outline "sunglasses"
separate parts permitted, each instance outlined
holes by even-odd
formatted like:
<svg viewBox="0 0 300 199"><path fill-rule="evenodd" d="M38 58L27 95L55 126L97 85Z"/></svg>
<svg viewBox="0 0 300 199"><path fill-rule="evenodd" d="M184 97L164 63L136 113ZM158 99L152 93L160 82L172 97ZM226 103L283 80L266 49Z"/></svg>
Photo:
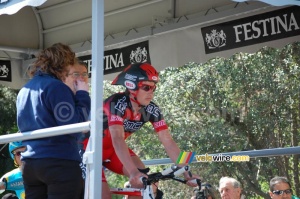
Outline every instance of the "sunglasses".
<svg viewBox="0 0 300 199"><path fill-rule="evenodd" d="M154 92L156 89L156 85L152 86L143 84L140 86L139 87L139 88L147 92L151 90L152 91Z"/></svg>
<svg viewBox="0 0 300 199"><path fill-rule="evenodd" d="M19 156L17 157L21 156L21 153L23 152L20 151L16 151L18 152L13 152L11 153L15 156Z"/></svg>
<svg viewBox="0 0 300 199"><path fill-rule="evenodd" d="M272 192L273 194L278 195L283 195L283 193L290 194L292 193L292 189L289 189L285 190L277 190Z"/></svg>

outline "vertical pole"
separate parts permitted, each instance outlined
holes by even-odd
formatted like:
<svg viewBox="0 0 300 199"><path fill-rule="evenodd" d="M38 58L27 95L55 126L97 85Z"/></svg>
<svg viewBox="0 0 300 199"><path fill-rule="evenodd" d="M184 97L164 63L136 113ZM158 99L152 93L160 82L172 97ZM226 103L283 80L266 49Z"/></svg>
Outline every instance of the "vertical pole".
<svg viewBox="0 0 300 199"><path fill-rule="evenodd" d="M102 188L102 137L103 125L102 123L103 119L102 115L103 93L103 71L104 37L104 0L92 0L92 61L91 98L91 135L90 139L91 149L89 158L91 162L89 166L90 170L89 181L89 187L85 188L89 190L89 199L96 199L101 198Z"/></svg>

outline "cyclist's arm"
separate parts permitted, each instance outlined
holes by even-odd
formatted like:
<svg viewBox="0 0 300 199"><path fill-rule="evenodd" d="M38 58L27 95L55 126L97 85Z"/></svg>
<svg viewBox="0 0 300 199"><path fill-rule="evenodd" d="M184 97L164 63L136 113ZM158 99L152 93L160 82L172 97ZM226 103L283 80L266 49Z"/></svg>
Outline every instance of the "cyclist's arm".
<svg viewBox="0 0 300 199"><path fill-rule="evenodd" d="M146 176L139 172L139 171L134 163L131 158L128 149L128 147L124 139L125 133L124 134L124 129L122 125L113 125L109 127L109 128L111 135L114 148L116 153L118 157L129 174L130 176L130 181L131 185L142 185L140 178L142 176Z"/></svg>
<svg viewBox="0 0 300 199"><path fill-rule="evenodd" d="M180 154L180 150L178 146L174 140L173 139L168 129L166 129L158 132L158 137L160 141L163 145L168 155L173 162L176 163L177 159ZM201 178L197 175L194 175L194 173L191 177L188 172L185 172L184 175L185 179L188 180L196 179L200 179ZM197 184L188 182L187 185L194 187L198 185ZM186 164L178 164L178 166L182 167L188 165Z"/></svg>
<svg viewBox="0 0 300 199"><path fill-rule="evenodd" d="M164 147L168 155L173 162L176 163L178 157L180 153L180 150L177 144L173 139L168 129L164 129L166 130L162 130L157 133L160 141ZM177 166L185 166L188 164L181 164Z"/></svg>

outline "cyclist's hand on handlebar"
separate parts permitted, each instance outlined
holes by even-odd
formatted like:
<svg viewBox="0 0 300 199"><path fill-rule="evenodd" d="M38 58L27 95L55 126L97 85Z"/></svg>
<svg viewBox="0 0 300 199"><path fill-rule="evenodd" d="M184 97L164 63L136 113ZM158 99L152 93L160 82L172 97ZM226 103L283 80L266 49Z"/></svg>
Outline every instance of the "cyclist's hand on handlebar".
<svg viewBox="0 0 300 199"><path fill-rule="evenodd" d="M6 187L6 183L4 182L0 182L0 190L5 190ZM1 193L0 192L0 194L1 194Z"/></svg>
<svg viewBox="0 0 300 199"><path fill-rule="evenodd" d="M141 180L142 177L146 177L147 179L147 175L146 175L142 173L137 170L138 171L131 174L130 173L129 182L131 185L131 187L138 188L142 188L143 186L143 182Z"/></svg>
<svg viewBox="0 0 300 199"><path fill-rule="evenodd" d="M194 187L198 186L198 185L195 179L199 179L201 178L197 175L195 175L188 172L186 172L185 171L184 176L187 181L186 184L189 186ZM189 175L191 174L191 176Z"/></svg>

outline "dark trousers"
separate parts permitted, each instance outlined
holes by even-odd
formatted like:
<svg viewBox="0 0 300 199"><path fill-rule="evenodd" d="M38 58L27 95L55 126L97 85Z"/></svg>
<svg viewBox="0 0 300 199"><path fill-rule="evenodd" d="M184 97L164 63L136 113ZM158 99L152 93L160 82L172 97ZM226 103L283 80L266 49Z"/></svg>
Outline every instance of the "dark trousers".
<svg viewBox="0 0 300 199"><path fill-rule="evenodd" d="M81 173L81 170L79 166L79 162L70 160L57 159L53 158L45 158L41 159L26 159L22 161L23 178L24 182L25 191L26 199L80 199L83 188L83 181Z"/></svg>

